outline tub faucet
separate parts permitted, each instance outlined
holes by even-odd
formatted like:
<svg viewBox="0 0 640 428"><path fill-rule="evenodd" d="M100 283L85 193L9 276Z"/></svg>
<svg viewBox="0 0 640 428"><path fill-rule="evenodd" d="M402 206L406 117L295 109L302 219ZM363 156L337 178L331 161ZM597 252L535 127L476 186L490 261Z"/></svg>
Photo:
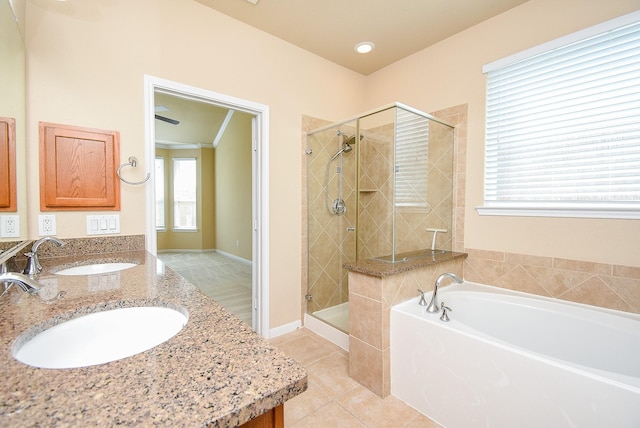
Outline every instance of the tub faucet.
<svg viewBox="0 0 640 428"><path fill-rule="evenodd" d="M445 278L449 278L453 279L457 283L461 283L463 282L458 276L453 273L448 272L440 275L435 282L433 294L430 302L427 307L426 311L432 313L439 313L440 309L437 299L437 295L438 289L441 283Z"/></svg>
<svg viewBox="0 0 640 428"><path fill-rule="evenodd" d="M39 261L38 256L38 250L41 244L45 242L52 242L59 247L64 245L64 242L52 237L48 236L36 241L33 245L31 251L24 254L27 258L27 264L23 272L24 274L31 275L36 275L40 273L43 269Z"/></svg>
<svg viewBox="0 0 640 428"><path fill-rule="evenodd" d="M6 284L15 284L24 291L31 294L36 293L40 290L40 285L33 279L26 275L20 273L10 272L0 273L0 282L5 284L5 293L8 289L8 286Z"/></svg>

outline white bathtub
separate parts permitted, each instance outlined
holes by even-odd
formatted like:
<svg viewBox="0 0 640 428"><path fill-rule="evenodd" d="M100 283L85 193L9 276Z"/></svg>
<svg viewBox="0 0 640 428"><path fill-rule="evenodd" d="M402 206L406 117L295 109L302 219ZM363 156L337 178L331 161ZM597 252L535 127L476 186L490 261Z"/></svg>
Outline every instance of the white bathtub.
<svg viewBox="0 0 640 428"><path fill-rule="evenodd" d="M394 306L391 312L391 393L395 396L447 428L470 427L579 427L640 428L640 316L542 297L469 282L441 288L438 299L452 309L448 323L439 320L440 315L426 313L416 299Z"/></svg>

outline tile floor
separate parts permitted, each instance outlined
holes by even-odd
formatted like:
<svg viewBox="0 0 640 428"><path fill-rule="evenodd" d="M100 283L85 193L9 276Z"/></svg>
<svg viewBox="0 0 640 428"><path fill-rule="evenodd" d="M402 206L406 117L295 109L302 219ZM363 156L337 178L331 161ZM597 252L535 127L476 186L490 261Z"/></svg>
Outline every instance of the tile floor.
<svg viewBox="0 0 640 428"><path fill-rule="evenodd" d="M343 428L359 427L376 428L440 428L440 426L393 396L382 399L348 376L348 353L332 343L324 339L304 327L294 332L271 339L272 343L304 366L308 373L308 387L307 391L285 403L285 428L294 428L336 427Z"/></svg>
<svg viewBox="0 0 640 428"><path fill-rule="evenodd" d="M251 282L252 268L251 264L236 260L214 251L200 252L189 252L171 251L171 252L158 252L158 258L190 282L195 285L205 294L212 298L239 318L248 324L252 324L251 297Z"/></svg>
<svg viewBox="0 0 640 428"><path fill-rule="evenodd" d="M271 339L272 343L304 366L308 372L308 388L306 392L285 403L285 428L321 428L328 427L349 428L353 427L380 428L441 428L437 424L394 397L380 398L348 376L348 353L342 349L305 328L301 328L294 332ZM247 323L251 324L251 266L215 252L166 252L158 254L158 258Z"/></svg>

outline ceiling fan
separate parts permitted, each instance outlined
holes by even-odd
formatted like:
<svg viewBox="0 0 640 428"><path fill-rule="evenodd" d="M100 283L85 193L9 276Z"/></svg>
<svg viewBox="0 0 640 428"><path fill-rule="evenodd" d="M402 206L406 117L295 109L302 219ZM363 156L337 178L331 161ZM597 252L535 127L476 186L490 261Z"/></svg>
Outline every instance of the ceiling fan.
<svg viewBox="0 0 640 428"><path fill-rule="evenodd" d="M163 121L173 125L178 125L180 122L177 120L170 118L157 114L159 112L169 111L171 110L167 107L162 105L159 105L155 106L155 119Z"/></svg>

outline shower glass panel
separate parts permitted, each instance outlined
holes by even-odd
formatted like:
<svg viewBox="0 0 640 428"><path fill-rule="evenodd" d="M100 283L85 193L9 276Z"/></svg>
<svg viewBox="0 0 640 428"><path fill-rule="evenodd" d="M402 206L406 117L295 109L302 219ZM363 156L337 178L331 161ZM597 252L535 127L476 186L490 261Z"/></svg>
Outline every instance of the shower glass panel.
<svg viewBox="0 0 640 428"><path fill-rule="evenodd" d="M308 273L307 292L307 313L343 331L348 333L348 278L344 263L370 259L397 264L415 258L432 257L435 252L451 251L453 241L453 214L454 202L453 181L454 128L434 117L397 103L350 120L312 131L307 134ZM438 232L434 241L434 230Z"/></svg>
<svg viewBox="0 0 640 428"><path fill-rule="evenodd" d="M402 106L394 106L362 117L359 121L359 129L362 136L359 171L358 260L375 259L391 262L400 262L412 258L431 255L434 230L438 231L434 248L440 251L450 251L452 247L453 201L453 150L454 128L437 120L433 117Z"/></svg>
<svg viewBox="0 0 640 428"><path fill-rule="evenodd" d="M348 283L347 273L342 264L356 260L357 176L357 156L359 149L356 136L356 120L327 128L308 136L307 141L308 249L308 262L307 312L340 330L348 332Z"/></svg>

